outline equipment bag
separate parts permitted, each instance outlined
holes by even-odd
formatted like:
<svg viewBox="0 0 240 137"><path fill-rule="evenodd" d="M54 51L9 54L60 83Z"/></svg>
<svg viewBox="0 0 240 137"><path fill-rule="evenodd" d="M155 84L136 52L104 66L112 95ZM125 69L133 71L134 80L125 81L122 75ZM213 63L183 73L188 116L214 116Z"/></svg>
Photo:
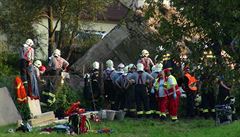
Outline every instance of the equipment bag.
<svg viewBox="0 0 240 137"><path fill-rule="evenodd" d="M76 113L74 114L72 114L69 118L69 124L72 130L77 134L85 133L89 130L91 129L91 125L89 119L87 119L85 115L81 115Z"/></svg>

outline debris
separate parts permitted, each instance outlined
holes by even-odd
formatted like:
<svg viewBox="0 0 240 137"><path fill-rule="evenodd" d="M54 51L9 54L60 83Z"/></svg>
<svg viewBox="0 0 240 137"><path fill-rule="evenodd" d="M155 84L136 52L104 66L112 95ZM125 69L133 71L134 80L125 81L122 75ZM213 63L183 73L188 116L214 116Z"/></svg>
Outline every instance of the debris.
<svg viewBox="0 0 240 137"><path fill-rule="evenodd" d="M31 127L29 123L21 123L20 127L17 128L16 131L29 132L33 131L32 130L32 125Z"/></svg>
<svg viewBox="0 0 240 137"><path fill-rule="evenodd" d="M31 99L29 96L28 99L28 104L30 111L31 118L33 118L38 115L41 115L42 113L39 99Z"/></svg>
<svg viewBox="0 0 240 137"><path fill-rule="evenodd" d="M0 111L1 109L0 114L0 126L2 126L16 123L16 121L21 120L22 120L22 119L12 99L7 88L5 87L1 88L0 89Z"/></svg>
<svg viewBox="0 0 240 137"><path fill-rule="evenodd" d="M33 127L44 126L51 124L55 121L56 121L55 115L54 115L53 111L51 111L49 112L43 113L40 115L35 116L34 118L29 120L30 123Z"/></svg>

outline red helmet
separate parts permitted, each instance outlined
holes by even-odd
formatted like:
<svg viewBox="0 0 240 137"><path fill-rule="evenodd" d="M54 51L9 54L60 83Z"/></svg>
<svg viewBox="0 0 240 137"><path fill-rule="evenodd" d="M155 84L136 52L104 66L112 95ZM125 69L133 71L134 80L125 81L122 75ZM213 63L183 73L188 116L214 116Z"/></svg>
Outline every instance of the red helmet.
<svg viewBox="0 0 240 137"><path fill-rule="evenodd" d="M171 70L170 68L166 68L165 70L164 68L164 73L168 73L172 71Z"/></svg>
<svg viewBox="0 0 240 137"><path fill-rule="evenodd" d="M44 72L46 71L46 67L43 65L39 67L39 71Z"/></svg>

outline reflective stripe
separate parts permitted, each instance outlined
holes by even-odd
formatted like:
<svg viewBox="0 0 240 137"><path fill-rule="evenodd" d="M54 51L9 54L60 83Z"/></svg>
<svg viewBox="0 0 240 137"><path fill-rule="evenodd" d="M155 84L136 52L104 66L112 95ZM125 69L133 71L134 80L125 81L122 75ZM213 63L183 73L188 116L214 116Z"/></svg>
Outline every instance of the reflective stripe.
<svg viewBox="0 0 240 137"><path fill-rule="evenodd" d="M25 81L24 80L23 84L27 84L29 82Z"/></svg>
<svg viewBox="0 0 240 137"><path fill-rule="evenodd" d="M172 121L173 120L177 120L178 119L177 116L171 116Z"/></svg>
<svg viewBox="0 0 240 137"><path fill-rule="evenodd" d="M56 95L50 92L47 92L43 91L42 93L43 95L47 95L52 97L56 97L54 96Z"/></svg>
<svg viewBox="0 0 240 137"><path fill-rule="evenodd" d="M138 110L137 115L141 115L145 113L143 111L139 111Z"/></svg>
<svg viewBox="0 0 240 137"><path fill-rule="evenodd" d="M39 103L43 106L48 106L46 103L42 102Z"/></svg>
<svg viewBox="0 0 240 137"><path fill-rule="evenodd" d="M209 112L208 109L203 109L203 113L205 113Z"/></svg>
<svg viewBox="0 0 240 137"><path fill-rule="evenodd" d="M17 98L18 101L23 101L27 100L27 97L26 97L22 99L21 98Z"/></svg>
<svg viewBox="0 0 240 137"><path fill-rule="evenodd" d="M165 116L166 118L166 113L161 113L160 116Z"/></svg>
<svg viewBox="0 0 240 137"><path fill-rule="evenodd" d="M211 109L211 112L215 112L215 109Z"/></svg>
<svg viewBox="0 0 240 137"><path fill-rule="evenodd" d="M21 85L21 84L20 82L17 86L17 89L19 89Z"/></svg>
<svg viewBox="0 0 240 137"><path fill-rule="evenodd" d="M129 109L130 112L135 112L137 110L135 109Z"/></svg>
<svg viewBox="0 0 240 137"><path fill-rule="evenodd" d="M128 109L126 108L124 108L123 111L128 111Z"/></svg>
<svg viewBox="0 0 240 137"><path fill-rule="evenodd" d="M156 111L155 113L160 115L162 113L160 111Z"/></svg>
<svg viewBox="0 0 240 137"><path fill-rule="evenodd" d="M148 115L153 113L151 110L149 111L147 111L144 113Z"/></svg>

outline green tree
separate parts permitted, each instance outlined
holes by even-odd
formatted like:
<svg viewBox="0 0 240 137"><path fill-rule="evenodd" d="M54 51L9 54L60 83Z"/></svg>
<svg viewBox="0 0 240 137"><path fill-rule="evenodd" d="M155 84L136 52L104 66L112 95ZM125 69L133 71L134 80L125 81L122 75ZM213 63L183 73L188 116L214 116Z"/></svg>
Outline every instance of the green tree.
<svg viewBox="0 0 240 137"><path fill-rule="evenodd" d="M10 0L12 1L4 0L0 0L2 13L1 11L0 16L1 30L7 34L8 41L10 45L16 45L14 46L20 45L24 42L26 38L36 38L36 33L33 27L33 23L38 23L41 19L46 18L48 19L48 26L44 26L48 29L49 35L49 48L48 52L50 57L53 47L54 49L54 35L56 30L57 24L58 26L61 21L60 34L58 38L57 48L62 48L65 46L71 45L76 34L80 28L80 22L83 18L87 18L90 20L94 20L99 15L104 12L107 6L113 2L113 0L104 0L106 1L98 0L50 0L52 1L46 0L40 0L42 1L34 0ZM56 24L53 23L54 19L58 20Z"/></svg>

